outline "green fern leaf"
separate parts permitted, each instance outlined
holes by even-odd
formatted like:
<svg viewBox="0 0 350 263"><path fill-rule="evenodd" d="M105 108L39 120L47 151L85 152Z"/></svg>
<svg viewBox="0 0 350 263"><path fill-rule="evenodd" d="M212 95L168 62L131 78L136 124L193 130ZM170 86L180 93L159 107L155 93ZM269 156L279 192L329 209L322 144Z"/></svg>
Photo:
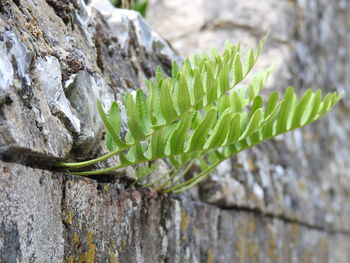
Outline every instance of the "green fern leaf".
<svg viewBox="0 0 350 263"><path fill-rule="evenodd" d="M136 106L138 117L139 123L142 130L142 132L144 135L148 135L151 131L151 120L148 111L144 94L141 89L139 89L136 94Z"/></svg>
<svg viewBox="0 0 350 263"><path fill-rule="evenodd" d="M232 71L234 72L234 83L235 85L239 83L243 78L243 74L241 60L240 54L238 53L235 58L234 63L234 67Z"/></svg>
<svg viewBox="0 0 350 263"><path fill-rule="evenodd" d="M283 103L282 103L280 112L277 123L276 132L278 134L285 131L289 128L289 123L292 117L293 111L294 111L295 101L295 97L294 88L292 87L288 87Z"/></svg>
<svg viewBox="0 0 350 263"><path fill-rule="evenodd" d="M311 113L312 109L313 94L311 89L310 89L306 91L303 96L300 100L296 106L295 112L292 123L292 127L295 127L302 126L303 123L305 123L304 120L309 118L310 116L309 114Z"/></svg>
<svg viewBox="0 0 350 263"><path fill-rule="evenodd" d="M203 147L206 141L208 135L216 121L216 117L217 113L215 109L211 107L208 111L203 119L197 127L193 132L189 139L188 148L185 152L189 152L196 151L203 149Z"/></svg>
<svg viewBox="0 0 350 263"><path fill-rule="evenodd" d="M226 139L227 135L228 135L232 116L232 112L231 109L227 109L222 115L215 126L215 127L212 131L203 148L206 149L221 146Z"/></svg>
<svg viewBox="0 0 350 263"><path fill-rule="evenodd" d="M179 115L188 111L191 106L191 101L190 94L187 82L184 76L182 74L180 77L180 80L178 88L178 92L175 97L176 101L179 111Z"/></svg>
<svg viewBox="0 0 350 263"><path fill-rule="evenodd" d="M249 85L233 89L252 69L261 51L265 39L259 43L258 51L249 50L245 56L245 63L243 67L240 48L240 44L233 46L225 42L226 48L221 56L215 49L210 55L194 56L193 60L186 59L181 69L174 61L172 65L171 78L167 78L158 66L154 81L146 81L147 96L139 89L134 97L130 94L126 94L124 104L127 115L127 130L124 142L120 137L121 121L118 103L113 103L107 117L99 101L97 106L106 130L106 146L112 152L93 160L75 163L58 163L59 166L70 168L81 168L105 160L114 155L119 155L119 165L95 171L73 172L78 175L100 174L131 165L162 159L166 159L172 167L170 173L157 179L149 185L158 185L158 191L179 193L191 187L202 180L224 160L241 151L273 137L306 125L324 116L342 97L336 93L327 94L322 100L321 90L314 93L310 90L306 91L299 100L292 87L288 88L285 94L280 100L278 92L272 92L264 106L263 97L259 95L271 72L271 67L255 76ZM184 176L197 158L201 170L191 178L182 182ZM149 173L144 170L139 171L136 179L140 180Z"/></svg>
<svg viewBox="0 0 350 263"><path fill-rule="evenodd" d="M180 154L184 152L186 137L185 135L189 132L191 125L191 124L193 117L193 113L191 112L187 112L184 116L184 118L179 121L176 127L173 132L169 137L167 144L166 155L175 154Z"/></svg>
<svg viewBox="0 0 350 263"><path fill-rule="evenodd" d="M134 140L138 141L144 138L146 135L144 132L145 129L142 126L139 119L138 114L134 100L131 94L126 94L125 97L125 104L126 110L128 117L128 123L129 131Z"/></svg>
<svg viewBox="0 0 350 263"><path fill-rule="evenodd" d="M97 108L105 127L108 132L109 140L107 146L106 144L107 148L111 151L114 150L115 146L122 148L126 146L126 144L121 140L119 136L120 130L120 115L119 108L116 102L113 103L111 107L110 113L108 119L102 107L101 103L97 100ZM114 143L113 144L110 140L112 139Z"/></svg>

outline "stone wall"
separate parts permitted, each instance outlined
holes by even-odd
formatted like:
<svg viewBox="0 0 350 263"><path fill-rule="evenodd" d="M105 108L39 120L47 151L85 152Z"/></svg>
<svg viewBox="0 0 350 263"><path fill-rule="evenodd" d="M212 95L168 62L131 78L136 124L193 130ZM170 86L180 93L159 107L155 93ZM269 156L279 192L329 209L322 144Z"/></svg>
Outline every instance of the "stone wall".
<svg viewBox="0 0 350 263"><path fill-rule="evenodd" d="M350 262L350 199L349 148L348 94L329 116L308 128L263 144L224 163L206 182L182 195L159 195L151 189L135 189L129 186L134 173L131 168L92 179L70 176L52 166L58 160L87 159L104 153L102 125L95 106L96 99L100 99L107 108L113 100L119 100L124 93L143 86L143 79L154 75L155 67L159 64L169 74L171 60L182 60L169 44L148 27L147 23L133 11L113 9L106 1L3 0L0 4L0 262L280 262ZM184 56L208 47L221 47L224 39L239 40L252 45L270 28L271 32L259 69L276 60L277 68L268 88L284 89L290 83L301 89L318 87L324 90L349 90L350 78L346 71L349 67L350 25L348 21L350 7L347 1L228 1L158 1L152 2L148 18L152 28L168 39Z"/></svg>

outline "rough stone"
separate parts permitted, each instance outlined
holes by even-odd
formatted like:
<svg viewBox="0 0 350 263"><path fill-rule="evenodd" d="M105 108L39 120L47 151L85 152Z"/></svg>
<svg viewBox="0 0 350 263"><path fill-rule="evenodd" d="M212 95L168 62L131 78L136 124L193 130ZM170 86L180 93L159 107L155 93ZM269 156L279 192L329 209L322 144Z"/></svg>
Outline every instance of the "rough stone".
<svg viewBox="0 0 350 263"><path fill-rule="evenodd" d="M2 190L0 194L0 241L1 261L6 262L224 262L306 262L347 262L350 249L347 233L327 231L284 218L278 218L255 211L241 209L225 210L189 199L184 196L158 196L147 190L122 190L118 184L102 183L77 177L64 177L58 174L11 163L0 162L0 185Z"/></svg>
<svg viewBox="0 0 350 263"><path fill-rule="evenodd" d="M46 96L46 99L53 115L68 119L69 123L68 127L70 126L73 132L80 133L80 121L72 111L71 105L66 97L62 86L61 71L59 62L57 58L52 56L48 56L43 59L39 57L35 64L35 70L38 75L38 79L40 86L44 87L44 92Z"/></svg>
<svg viewBox="0 0 350 263"><path fill-rule="evenodd" d="M94 77L87 72L82 70L77 73L72 84L67 87L67 96L79 118L81 121L81 131L78 132L78 138L76 139L74 147L78 149L81 154L85 155L97 148L101 140L101 135L103 126L98 113L96 105L96 101L99 100L106 111L107 111L115 99L112 91L101 77L99 76Z"/></svg>
<svg viewBox="0 0 350 263"><path fill-rule="evenodd" d="M118 36L112 33L114 24L107 21L96 8L96 0L86 6L85 1L63 2L36 0L17 3L5 0L3 11L0 15L1 34L0 41L0 52L3 56L0 67L1 135L0 145L3 158L29 164L31 159L37 159L46 166L58 159L76 158L85 159L105 150L101 147L102 127L96 108L96 99L100 100L105 108L109 107L112 101L120 98L122 93L142 87L144 76L153 77L156 66L161 65L166 72L170 72L171 59L180 59L168 44L147 27L143 19L133 11L121 11L113 9L112 18L123 16L122 24L128 26L122 37L128 44L127 51L120 47ZM47 161L50 156L51 161Z"/></svg>
<svg viewBox="0 0 350 263"><path fill-rule="evenodd" d="M0 162L0 188L1 186L0 198L0 262L61 262L64 250L63 227L61 219L62 177L53 175L47 171L33 169L10 163Z"/></svg>
<svg viewBox="0 0 350 263"><path fill-rule="evenodd" d="M15 32L8 30L1 33L3 41L0 48L5 55L3 62L7 69L3 73L3 83L2 90L5 100L2 100L0 105L1 115L1 123L0 128L1 132L0 149L0 154L12 158L18 158L19 154L22 159L27 155L36 156L41 155L49 157L64 157L70 149L71 139L65 128L60 125L58 120L50 114L46 101L37 99L42 96L42 90L35 88L37 84L33 81L30 66L33 56L33 52L26 48L20 40ZM12 63L7 65L8 61Z"/></svg>

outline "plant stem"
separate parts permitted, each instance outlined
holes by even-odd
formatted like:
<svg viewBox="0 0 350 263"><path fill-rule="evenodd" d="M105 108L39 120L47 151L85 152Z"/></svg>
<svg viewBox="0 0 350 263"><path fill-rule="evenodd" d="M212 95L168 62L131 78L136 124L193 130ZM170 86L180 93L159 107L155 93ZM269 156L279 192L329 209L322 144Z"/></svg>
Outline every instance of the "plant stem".
<svg viewBox="0 0 350 263"><path fill-rule="evenodd" d="M196 176L190 179L183 183L176 186L171 187L161 192L166 193L173 192L174 190L181 189L173 193L178 193L183 191L189 188L199 181L200 180L206 175L210 172L215 168L217 167L220 162L219 162L215 164L207 168L207 169L200 173Z"/></svg>
<svg viewBox="0 0 350 263"><path fill-rule="evenodd" d="M154 181L145 185L140 186L143 188L148 188L162 180L164 178L175 170L175 168L173 168L166 173L158 178Z"/></svg>
<svg viewBox="0 0 350 263"><path fill-rule="evenodd" d="M180 181L181 177L182 179L184 175L185 176L188 171L192 166L194 162L194 160L192 160L187 166L184 170L173 183L174 184L175 184Z"/></svg>
<svg viewBox="0 0 350 263"><path fill-rule="evenodd" d="M181 167L178 167L166 181L161 185L157 188L154 190L159 191L165 187L178 173L181 169L183 167L179 166Z"/></svg>
<svg viewBox="0 0 350 263"><path fill-rule="evenodd" d="M98 158L87 161L77 162L68 163L66 162L58 162L56 165L56 166L69 168L80 168L94 164L98 162L103 161L109 158L122 152L128 148L126 146L125 148L119 149L117 149L105 155Z"/></svg>

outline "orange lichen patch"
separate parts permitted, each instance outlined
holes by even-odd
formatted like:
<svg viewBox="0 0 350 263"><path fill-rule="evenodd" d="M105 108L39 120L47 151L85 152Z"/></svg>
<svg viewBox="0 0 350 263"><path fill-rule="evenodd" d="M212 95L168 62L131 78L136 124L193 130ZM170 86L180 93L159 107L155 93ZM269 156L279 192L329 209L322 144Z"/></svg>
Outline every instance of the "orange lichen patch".
<svg viewBox="0 0 350 263"><path fill-rule="evenodd" d="M276 246L277 248L276 244L277 245L275 240L271 235L269 239L269 243L268 254L270 259L275 260L277 259Z"/></svg>
<svg viewBox="0 0 350 263"><path fill-rule="evenodd" d="M268 255L270 259L275 260L277 259L277 243L275 239L275 235L274 235L272 226L269 223L267 227L268 235Z"/></svg>
<svg viewBox="0 0 350 263"><path fill-rule="evenodd" d="M258 249L254 240L250 240L250 242L248 244L247 251L247 255L249 259L250 262L258 262L259 253Z"/></svg>
<svg viewBox="0 0 350 263"><path fill-rule="evenodd" d="M72 224L73 220L73 216L72 211L68 211L67 217L67 221L65 221L69 224Z"/></svg>
<svg viewBox="0 0 350 263"><path fill-rule="evenodd" d="M237 257L239 262L243 262L245 254L245 249L247 246L247 239L243 232L244 232L241 224L239 223L238 222L236 227L237 233L237 240L236 245Z"/></svg>
<svg viewBox="0 0 350 263"><path fill-rule="evenodd" d="M73 216L72 211L70 211L64 210L63 213L62 218L65 223L71 225L73 222Z"/></svg>
<svg viewBox="0 0 350 263"><path fill-rule="evenodd" d="M107 184L106 183L103 187L103 192L108 192L110 190L110 186Z"/></svg>
<svg viewBox="0 0 350 263"><path fill-rule="evenodd" d="M87 243L87 248L88 248L87 252L83 253L80 258L80 262L83 263L94 263L95 261L95 244L93 244L93 234L89 232L88 232L86 237Z"/></svg>
<svg viewBox="0 0 350 263"><path fill-rule="evenodd" d="M126 247L128 243L126 239L125 239L121 242L122 243L118 245L117 250L119 251L123 251Z"/></svg>
<svg viewBox="0 0 350 263"><path fill-rule="evenodd" d="M305 250L302 255L301 258L300 263L306 263L315 262L314 260L316 259L315 254L315 252L310 250Z"/></svg>
<svg viewBox="0 0 350 263"><path fill-rule="evenodd" d="M291 227L291 241L295 242L298 240L299 230L300 232L299 227L297 224L292 224Z"/></svg>
<svg viewBox="0 0 350 263"><path fill-rule="evenodd" d="M256 226L254 217L252 216L249 221L249 223L247 223L246 227L247 227L246 229L248 233L252 233L256 230Z"/></svg>
<svg viewBox="0 0 350 263"><path fill-rule="evenodd" d="M73 236L73 240L74 244L75 247L79 245L80 242L79 237L77 232L74 232Z"/></svg>
<svg viewBox="0 0 350 263"><path fill-rule="evenodd" d="M319 263L328 262L328 255L329 253L328 248L328 244L327 239L323 238L321 238L318 243L320 256L320 260Z"/></svg>
<svg viewBox="0 0 350 263"><path fill-rule="evenodd" d="M109 263L120 263L120 262L118 259L117 260L115 255L114 252L110 252L109 259Z"/></svg>
<svg viewBox="0 0 350 263"><path fill-rule="evenodd" d="M306 188L306 182L303 180L299 180L298 183L299 188L303 190L307 189Z"/></svg>
<svg viewBox="0 0 350 263"><path fill-rule="evenodd" d="M212 250L209 248L207 252L207 257L208 261L206 262L210 263L213 263L213 259Z"/></svg>
<svg viewBox="0 0 350 263"><path fill-rule="evenodd" d="M113 239L110 245L109 261L109 263L119 263L119 261L116 257L115 253L114 252L115 243Z"/></svg>
<svg viewBox="0 0 350 263"><path fill-rule="evenodd" d="M245 252L244 249L245 245L246 245L244 241L242 241L238 240L236 244L237 258L238 256L239 262L243 262Z"/></svg>
<svg viewBox="0 0 350 263"><path fill-rule="evenodd" d="M187 230L188 226L188 219L185 211L183 209L181 212L181 231L185 232Z"/></svg>
<svg viewBox="0 0 350 263"><path fill-rule="evenodd" d="M256 168L254 161L252 159L248 159L247 161L248 165L250 171L254 171Z"/></svg>

